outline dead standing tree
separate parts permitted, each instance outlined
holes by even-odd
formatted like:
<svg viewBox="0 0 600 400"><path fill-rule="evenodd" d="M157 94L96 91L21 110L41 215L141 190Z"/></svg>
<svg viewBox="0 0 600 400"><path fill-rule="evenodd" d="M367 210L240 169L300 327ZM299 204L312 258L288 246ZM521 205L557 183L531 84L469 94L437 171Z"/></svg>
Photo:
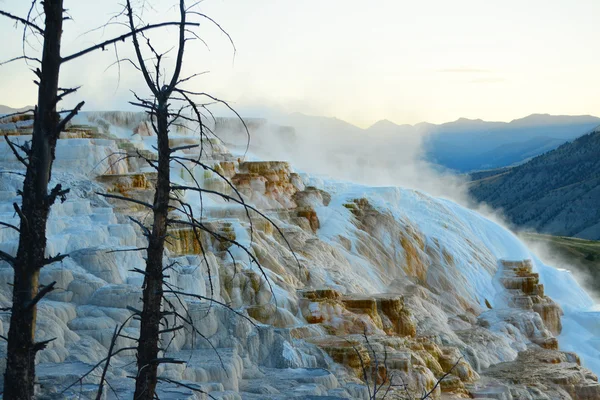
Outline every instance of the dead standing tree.
<svg viewBox="0 0 600 400"><path fill-rule="evenodd" d="M42 59L24 54L6 62L25 60L39 64L34 70L38 87L38 98L34 113L34 121L31 143L24 145L16 144L5 138L15 156L26 168L23 188L19 193L23 199L21 205L14 203L14 208L20 219L20 225L3 224L19 232L19 242L16 256L0 251L0 259L10 264L14 269L13 292L10 326L8 335L7 360L4 382L4 399L32 399L34 394L36 353L46 347L48 341L35 343L36 304L48 293L54 289L55 282L42 286L39 281L41 267L63 260L67 255L46 256L46 228L50 207L58 200L64 201L69 189L65 189L59 184L48 191L57 142L60 133L83 106L84 101L66 112L63 119L57 111L57 104L67 96L76 92L79 88L59 88L60 67L65 63L79 58L91 52L126 39L137 33L165 26L181 24L168 22L139 27L132 31L64 57L61 54L61 40L64 21L68 19L62 0L42 0L43 12L35 16L31 16L39 0L33 0L28 14L24 19L0 9L0 14L24 26L23 41L29 32L42 38ZM43 27L36 22L44 17Z"/></svg>
<svg viewBox="0 0 600 400"><path fill-rule="evenodd" d="M178 33L178 47L174 70L170 80L161 75L161 61L164 54L158 54L147 39L147 44L154 56L155 70L153 78L147 66L148 61L144 58L136 30L135 17L130 0L127 0L127 14L137 61L137 66L143 75L145 82L152 94L152 100L145 100L137 97L137 105L147 110L151 117L153 128L156 134L158 158L157 162L147 161L157 170L157 179L152 209L152 227L146 233L148 241L146 267L144 272L143 307L139 316L141 320L140 333L137 350L137 362L138 368L134 399L154 399L157 382L157 369L159 364L169 360L159 358L159 341L161 333L161 321L164 316L161 309L164 280L163 256L169 218L169 212L171 197L170 165L172 156L176 149L171 149L169 142L169 130L171 125L180 121L183 116L171 114L170 106L173 94L179 92L178 86L181 82L180 77L187 38L186 18L190 10L186 9L184 0L179 0L180 23Z"/></svg>
<svg viewBox="0 0 600 400"><path fill-rule="evenodd" d="M196 241L207 265L202 236L235 246L247 255L250 263L258 267L269 288L273 292L266 274L250 249L233 239L221 235L203 221L201 204L200 217L195 216L193 207L176 193L191 191L198 193L201 200L203 195L212 195L243 207L250 224L250 237L253 231L250 214L254 213L265 219L277 230L290 250L292 249L280 230L269 217L247 203L231 182L216 169L203 162L204 140L215 133L204 123L207 117L204 112L212 115L207 107L211 104L219 103L225 106L239 118L249 136L249 132L243 120L229 104L206 93L189 91L183 88L182 84L203 73L181 78L186 42L194 39L203 40L186 27L188 16L204 19L213 24L231 40L229 36L213 19L193 9L199 2L187 7L184 0L178 0L179 21L178 32L177 54L174 63L174 71L169 78L164 75L161 63L165 56L153 47L149 38L137 34L136 22L141 20L132 7L131 0L127 0L125 11L132 36L136 60L127 59L142 75L151 95L147 100L134 94L136 100L132 104L142 108L149 114L151 124L157 138L157 160L137 155L158 172L153 202L149 204L113 194L104 196L137 203L146 207L151 211L152 226L148 228L140 221L131 218L141 229L148 241L145 271L136 271L144 275L143 298L143 309L135 312L141 321L137 350L137 373L134 400L156 398L156 384L163 379L157 376L158 365L166 363L184 363L181 361L162 356L168 349L168 345L161 347L161 335L178 331L186 326L193 333L203 337L197 328L185 305L185 298L204 301L228 308L242 318L249 318L212 298L183 292L166 281L166 273L173 265L163 265L164 248L169 226L182 226L192 230ZM203 188L195 179L192 170L197 166L218 176L230 187L235 196ZM172 127L187 129L195 128L200 134L199 144L170 147L169 132ZM193 184L188 186L171 184L170 173L172 164L180 165L192 178ZM186 157L181 151L199 148L199 154L195 157ZM150 52L151 57L144 57L143 50ZM234 255L227 249L229 255L235 263ZM211 272L208 268L209 279L212 289ZM183 313L177 311L177 307L184 307ZM146 47L142 50L141 37ZM199 98L205 102L195 102ZM300 265L294 253L295 261Z"/></svg>
<svg viewBox="0 0 600 400"><path fill-rule="evenodd" d="M138 66L142 73L145 81L153 96L153 102L140 99L142 107L149 109L157 139L158 163L151 163L157 171L157 180L152 207L153 217L152 227L147 236L148 240L146 266L144 273L143 308L140 315L141 323L137 351L137 371L134 399L154 399L157 380L157 370L159 363L159 348L160 326L162 317L161 308L163 296L163 283L164 279L163 264L164 245L167 234L167 226L170 198L170 165L171 149L169 143L169 104L171 96L179 80L183 61L186 29L186 13L184 2L180 1L181 20L178 51L174 72L169 82L161 85L160 64L161 56L157 54L155 82L151 77L141 50L137 34L132 35ZM133 11L130 0L127 0L127 13L130 30L134 33L136 28Z"/></svg>

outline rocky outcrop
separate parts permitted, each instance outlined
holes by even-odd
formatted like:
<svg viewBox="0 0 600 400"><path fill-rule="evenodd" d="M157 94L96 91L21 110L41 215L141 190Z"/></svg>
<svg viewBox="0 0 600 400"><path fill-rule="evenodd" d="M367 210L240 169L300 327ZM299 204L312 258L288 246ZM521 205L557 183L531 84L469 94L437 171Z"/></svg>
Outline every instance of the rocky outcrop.
<svg viewBox="0 0 600 400"><path fill-rule="evenodd" d="M332 289L302 290L299 304L303 317L310 323L319 323L329 333L336 336L362 333L373 334L384 331L387 335L415 336L416 330L415 325L401 295L387 294L359 295L343 295Z"/></svg>
<svg viewBox="0 0 600 400"><path fill-rule="evenodd" d="M511 382L515 387L505 387L506 398L525 399L539 398L541 392L552 398L569 398L585 400L600 398L600 386L597 376L581 366L579 358L575 354L533 347L520 353L516 360L495 365L485 371L485 375L503 382Z"/></svg>
<svg viewBox="0 0 600 400"><path fill-rule="evenodd" d="M262 161L260 162L241 162L239 165L239 172L232 177L232 183L237 187L239 191L247 196L253 201L259 203L262 207L269 208L293 208L295 204L291 198L297 191L303 189L303 185L298 175L291 172L291 168L287 162Z"/></svg>
<svg viewBox="0 0 600 400"><path fill-rule="evenodd" d="M555 303L552 299L544 295L544 289L543 285L539 283L539 274L532 272L532 265L531 260L517 261L500 260L499 280L507 290L507 300L510 306L521 309L535 311L542 319L546 328L554 335L559 335L562 329L561 320L563 313L559 305ZM557 340L544 340L540 344L544 347L556 349L558 345Z"/></svg>

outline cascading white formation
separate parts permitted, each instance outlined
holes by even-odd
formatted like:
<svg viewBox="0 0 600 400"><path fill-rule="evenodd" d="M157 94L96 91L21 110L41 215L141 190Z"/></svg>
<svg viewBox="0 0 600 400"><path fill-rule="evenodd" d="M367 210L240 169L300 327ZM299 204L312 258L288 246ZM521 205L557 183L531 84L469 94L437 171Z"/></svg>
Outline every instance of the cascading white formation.
<svg viewBox="0 0 600 400"><path fill-rule="evenodd" d="M387 360L374 379L405 384L413 397L431 391L434 398L551 399L600 399L600 386L591 370L600 373L599 317L591 300L568 273L542 264L513 234L477 214L448 201L436 199L416 191L397 188L372 188L295 174L286 162L246 161L229 153L218 141L204 143L205 160L233 183L246 200L270 216L285 237L259 215L251 214L252 233L245 209L210 195L180 194L199 211L205 223L221 235L249 247L262 266L266 277L241 249L232 244L203 236L204 256L191 230L171 229L167 262L174 263L167 282L183 291L216 299L249 316L251 322L215 304L186 297L178 307L187 309L198 331L189 328L163 336L168 356L187 361L186 365L162 365L159 398L208 398L196 388L219 399L360 398L369 399L360 364L370 367ZM132 270L144 267L143 252L117 251L145 246L140 230L127 218L132 215L147 221L147 211L119 201L108 202L94 193L102 190L140 199L151 199L153 184L152 168L123 155L139 151L151 157L153 138L141 114L121 113L81 114L59 142L54 179L73 189L67 201L53 207L49 225L48 254L69 253L70 258L42 270L41 283L57 282L57 289L39 304L37 340L56 338L37 358L40 393L51 398L94 397L100 370L63 393L64 389L106 356L115 326L125 322L132 312L126 307L140 308L142 278ZM131 396L135 354L125 350L110 362L108 398ZM17 174L0 174L0 217L7 222L17 222L11 208L21 181ZM195 179L204 187L235 195L215 174L196 168L191 175L182 167L174 167L171 179L189 184ZM0 299L3 308L10 304L11 267L0 265ZM3 228L0 232L0 247L9 253L16 250L17 234ZM3 141L0 162L3 171L15 171L19 166ZM184 132L173 132L173 145L192 143L194 138ZM124 329L125 336L137 337L140 322L131 319ZM17 140L26 140L27 124L11 130ZM6 335L9 318L1 316L0 334ZM398 386L389 395L404 399L406 391ZM116 347L132 346L133 342L124 336ZM439 386L435 382L449 372Z"/></svg>

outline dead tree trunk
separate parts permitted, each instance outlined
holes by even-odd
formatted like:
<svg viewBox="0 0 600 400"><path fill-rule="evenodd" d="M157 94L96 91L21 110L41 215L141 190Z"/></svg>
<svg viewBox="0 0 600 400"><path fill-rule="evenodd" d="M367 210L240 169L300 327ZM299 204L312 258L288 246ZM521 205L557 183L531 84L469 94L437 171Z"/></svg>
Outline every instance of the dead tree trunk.
<svg viewBox="0 0 600 400"><path fill-rule="evenodd" d="M38 101L35 113L31 150L22 192L22 206L20 210L20 233L18 251L13 264L14 270L13 305L8 336L7 364L4 382L4 399L30 399L34 396L35 364L36 352L45 346L42 344L36 344L34 340L37 298L38 294L40 269L49 261L45 259L46 241L46 225L50 208L57 196L48 193L48 188L58 135L59 117L56 108L59 73L61 63L60 48L63 19L63 0L47 0L43 2L45 17L44 41L41 68L37 73L39 78Z"/></svg>
<svg viewBox="0 0 600 400"><path fill-rule="evenodd" d="M172 266L163 266L164 247L169 225L184 225L193 229L195 237L204 255L200 233L205 233L218 240L231 243L244 251L253 262L264 272L249 248L212 230L201 221L195 218L193 208L172 191L177 190L194 190L201 195L208 192L219 196L224 200L236 202L245 208L251 227L250 210L256 212L272 223L266 216L244 202L242 196L228 180L212 167L201 162L203 141L206 137L205 130L211 130L203 124L204 116L200 110L213 102L225 105L241 120L249 136L247 128L240 116L225 102L207 94L191 92L180 88L181 84L201 74L196 74L180 79L186 42L199 37L187 28L199 24L185 21L188 14L207 19L214 24L231 39L227 33L215 22L205 15L192 9L198 2L186 8L184 0L178 0L180 16L178 45L173 74L169 78L165 77L161 63L166 53L160 53L153 47L149 38L145 37L147 48L153 55L149 58L144 56L136 32L135 21L141 21L140 15L134 15L130 0L126 0L127 15L137 62L133 64L143 76L146 84L152 95L148 100L135 95L137 101L130 103L144 109L150 116L153 129L157 137L158 161L140 156L158 172L153 204L141 203L152 211L153 221L151 229L145 227L143 223L132 218L141 228L148 240L146 267L144 271L138 271L144 275L143 308L138 314L141 320L140 333L137 350L137 368L136 385L134 400L154 400L157 382L167 378L158 378L157 371L160 363L185 363L159 354L162 350L166 352L168 345L161 349L161 332L176 331L184 327L183 323L191 327L192 331L201 334L195 327L191 315L180 315L165 294L176 298L183 307L182 296L209 301L223 306L227 305L206 297L187 293L177 290L165 280L165 271ZM239 200L217 191L205 191L195 179L196 186L192 187L178 185L172 186L170 179L170 161L180 164L193 177L186 163L190 163L211 171L228 183L238 196ZM169 144L169 130L171 126L185 127L186 122L198 128L200 135L198 144L171 148ZM188 150L197 147L200 151L198 159L174 155L179 151ZM182 325L168 324L168 316L173 316L174 320L182 321ZM174 211L186 219L170 218L169 211ZM203 98L207 103L196 103L191 97ZM126 197L106 195L126 201L132 201ZM170 109L172 103L180 104L180 108ZM163 300L167 310L162 310ZM205 257L207 268L209 263ZM191 116L186 115L186 109Z"/></svg>
<svg viewBox="0 0 600 400"><path fill-rule="evenodd" d="M60 184L48 191L57 142L60 133L84 105L82 101L62 119L57 111L57 104L68 95L76 92L78 88L59 88L59 73L62 64L79 58L91 52L122 41L138 33L167 26L181 26L181 21L146 25L64 57L61 56L61 38L63 29L64 11L63 0L42 0L45 24L43 29L30 19L31 11L25 19L0 10L0 15L21 24L43 39L42 59L23 55L7 62L23 59L39 62L40 66L34 70L38 86L38 101L34 113L33 133L30 147L17 145L6 139L16 158L26 167L21 206L15 203L14 208L20 218L20 227L8 225L19 232L19 243L16 257L0 250L0 259L10 264L14 268L13 300L8 338L6 370L4 376L4 399L32 399L34 395L36 353L47 345L49 341L35 343L36 304L54 288L54 283L44 286L39 283L40 270L44 266L64 259L66 255L46 256L46 226L50 209L57 199L64 201L68 189L64 190ZM165 222L155 224L157 230L153 237L164 242ZM157 204L163 204L168 195L162 194L157 200ZM161 254L152 259L159 265L161 261ZM166 211L160 218L166 222ZM168 168L167 164L166 183L168 189ZM157 208L167 210L168 204ZM167 108L165 100L163 108Z"/></svg>
<svg viewBox="0 0 600 400"><path fill-rule="evenodd" d="M156 110L156 118L158 150L158 176L153 205L153 223L147 250L147 259L145 273L145 286L143 290L143 309L141 315L141 323L137 357L138 357L138 373L134 399L153 399L157 382L157 373L161 314L161 306L163 295L163 260L164 246L167 230L170 190L170 151L168 133L168 112L167 99L159 98Z"/></svg>
<svg viewBox="0 0 600 400"><path fill-rule="evenodd" d="M157 59L155 80L152 79L146 65L135 30L134 15L130 0L126 4L130 30L138 63L148 87L153 95L153 101L144 103L155 120L154 128L157 138L158 162L156 166L158 176L152 208L153 216L153 224L148 240L146 268L144 272L143 307L140 317L141 321L137 355L137 364L138 368L134 400L151 400L155 398L155 392L158 379L157 374L158 365L162 362L159 358L160 325L163 318L161 311L164 279L163 262L164 247L167 231L171 185L170 180L170 168L171 150L169 144L169 101L174 88L178 83L183 61L186 26L186 10L184 0L179 1L180 18L178 51L172 78L161 86L160 63L162 57L148 44Z"/></svg>

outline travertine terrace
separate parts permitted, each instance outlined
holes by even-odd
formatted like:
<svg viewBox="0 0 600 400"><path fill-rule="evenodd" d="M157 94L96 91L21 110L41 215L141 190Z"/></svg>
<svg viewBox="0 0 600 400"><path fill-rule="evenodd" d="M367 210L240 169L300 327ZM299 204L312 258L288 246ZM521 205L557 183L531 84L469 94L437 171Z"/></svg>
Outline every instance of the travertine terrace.
<svg viewBox="0 0 600 400"><path fill-rule="evenodd" d="M244 199L272 218L277 228L258 215L214 196L178 193L197 208L197 216L221 235L248 246L264 270L264 274L235 246L205 235L198 239L186 228L171 229L166 257L172 265L168 281L184 291L216 299L248 317L249 321L214 303L190 298L183 303L200 332L189 329L164 334L167 355L188 362L161 366L160 399L223 399L368 399L373 382L396 384L386 398L418 397L430 390L432 398L543 399L600 399L600 386L597 381L599 346L595 337L600 318L592 309L593 303L569 274L541 263L507 230L457 204L408 189L366 187L298 174L287 161L256 160L245 154L232 154L221 141L203 142L203 155L193 148L184 151L200 157L231 182ZM69 259L42 269L41 284L57 280L57 289L39 304L37 340L56 338L37 358L40 397L49 398L94 398L100 370L63 393L64 389L106 356L114 328L130 316L130 307L139 308L142 278L131 270L144 267L144 252L124 251L145 246L140 229L127 217L148 218L143 207L96 195L104 191L144 201L152 198L155 177L148 165L132 156L138 152L152 158L154 138L142 114L113 112L82 114L59 140L53 179L72 189L66 202L53 207L49 227L48 253L70 253ZM14 224L13 207L20 185L19 166L3 140L0 155L0 218ZM107 398L129 397L133 387L134 354L128 350L115 357L109 370ZM195 168L192 176L202 187L232 195L235 191L212 171ZM9 305L12 270L4 263L0 265L0 306ZM0 128L17 140L27 140L27 120L3 123ZM1 229L1 249L13 253L18 239L12 230ZM172 131L172 146L198 142L194 135ZM183 167L173 166L172 179L183 184L193 179ZM237 123L219 119L215 131L225 135L240 127ZM124 331L131 337L138 336L139 322L131 319ZM9 317L0 316L0 335L7 333ZM131 340L122 338L117 346L131 346ZM266 121L255 121L254 125L265 127Z"/></svg>

